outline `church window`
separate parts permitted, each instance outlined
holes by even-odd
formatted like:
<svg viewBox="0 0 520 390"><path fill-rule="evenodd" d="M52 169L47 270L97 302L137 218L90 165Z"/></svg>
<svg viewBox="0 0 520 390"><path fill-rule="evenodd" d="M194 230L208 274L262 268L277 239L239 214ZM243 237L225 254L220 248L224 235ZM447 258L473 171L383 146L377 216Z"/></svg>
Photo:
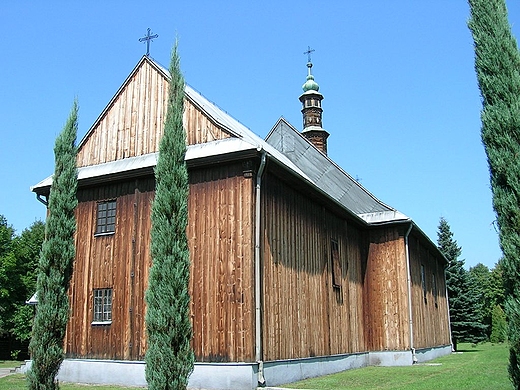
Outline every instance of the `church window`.
<svg viewBox="0 0 520 390"><path fill-rule="evenodd" d="M331 240L331 252L332 274L332 281L333 287L337 288L341 288L341 281L342 275L338 243L336 240Z"/></svg>
<svg viewBox="0 0 520 390"><path fill-rule="evenodd" d="M93 297L94 299L94 305L93 320L92 324L96 325L110 324L112 320L112 288L106 288L104 289L95 289Z"/></svg>
<svg viewBox="0 0 520 390"><path fill-rule="evenodd" d="M438 307L438 300L437 293L438 295L435 273L432 273L432 292L433 294L435 307Z"/></svg>
<svg viewBox="0 0 520 390"><path fill-rule="evenodd" d="M116 211L116 200L110 200L108 201L98 202L97 205L96 230L95 234L97 235L115 233Z"/></svg>
<svg viewBox="0 0 520 390"><path fill-rule="evenodd" d="M421 281L423 293L424 302L427 303L427 296L426 281L425 268L423 264L421 264Z"/></svg>

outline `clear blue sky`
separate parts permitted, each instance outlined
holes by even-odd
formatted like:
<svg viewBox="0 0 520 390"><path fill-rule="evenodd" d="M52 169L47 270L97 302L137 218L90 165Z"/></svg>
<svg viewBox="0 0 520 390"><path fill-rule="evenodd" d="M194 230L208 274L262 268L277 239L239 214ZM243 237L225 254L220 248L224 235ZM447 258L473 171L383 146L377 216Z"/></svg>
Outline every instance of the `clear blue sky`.
<svg viewBox="0 0 520 390"><path fill-rule="evenodd" d="M53 144L65 121L76 96L80 106L80 140L145 52L146 46L138 41L149 27L160 36L151 44L151 57L166 66L176 34L180 41L181 64L187 82L263 138L281 115L301 129L300 93L306 74L306 57L303 53L309 45L316 50L313 54L314 74L324 96L323 126L330 132L328 155L380 199L409 216L436 242L439 217L448 219L468 267L480 262L492 267L501 255L495 230L487 163L480 137L480 116L481 102L474 70L473 44L467 25L469 9L465 1L444 0L346 1L165 1L3 1L0 5L1 50L2 54L0 85L1 172L0 211L19 233L37 219L45 219L45 208L28 188L53 172ZM509 12L514 34L520 37L520 3L509 1Z"/></svg>

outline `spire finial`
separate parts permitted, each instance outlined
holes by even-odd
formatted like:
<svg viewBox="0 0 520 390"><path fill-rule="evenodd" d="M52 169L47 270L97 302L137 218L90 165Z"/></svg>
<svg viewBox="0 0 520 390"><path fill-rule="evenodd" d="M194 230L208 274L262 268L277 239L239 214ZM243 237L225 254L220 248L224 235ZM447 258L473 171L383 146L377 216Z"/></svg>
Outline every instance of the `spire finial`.
<svg viewBox="0 0 520 390"><path fill-rule="evenodd" d="M307 51L306 51L302 54L306 54L308 57L308 63L312 63L311 60L311 53L315 51L315 50L310 48L310 47L309 45Z"/></svg>
<svg viewBox="0 0 520 390"><path fill-rule="evenodd" d="M147 33L145 37L139 39L139 42L146 42L147 48L146 56L148 57L149 55L150 45L150 41L153 41L153 39L158 37L158 34L155 34L151 35L151 30L149 27L147 30Z"/></svg>
<svg viewBox="0 0 520 390"><path fill-rule="evenodd" d="M314 81L314 77L311 72L312 65L311 58L311 53L316 51L309 46L308 45L308 49L302 54L306 54L308 56L308 60L307 64L308 70L307 80L303 86L302 87L304 91L313 90L318 91L319 89L319 85Z"/></svg>

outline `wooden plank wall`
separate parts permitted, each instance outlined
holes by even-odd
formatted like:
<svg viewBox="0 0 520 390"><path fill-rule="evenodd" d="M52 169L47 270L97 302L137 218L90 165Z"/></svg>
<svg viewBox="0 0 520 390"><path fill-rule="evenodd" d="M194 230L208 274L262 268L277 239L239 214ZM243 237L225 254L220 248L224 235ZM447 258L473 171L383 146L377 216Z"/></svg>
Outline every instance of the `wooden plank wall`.
<svg viewBox="0 0 520 390"><path fill-rule="evenodd" d="M272 174L266 173L262 191L263 273L263 358L267 361L361 351L365 350L362 322L362 258L359 242L361 235L355 228L349 227L345 221L335 217L321 206L307 198L300 192L293 189ZM332 286L330 250L330 239L335 239L338 243L342 272L342 286L338 289Z"/></svg>
<svg viewBox="0 0 520 390"><path fill-rule="evenodd" d="M91 357L107 359L121 359L134 360L143 358L145 349L144 324L144 294L148 278L149 260L149 248L150 214L154 185L153 178L141 180L115 183L106 186L78 190L79 202L76 213L78 227L76 237L76 257L70 289L71 305L72 309L65 344L65 352L68 357ZM93 326L93 288L113 288L112 325ZM116 210L116 230L114 234L94 237L96 218L97 200L117 199ZM135 251L131 242L135 241Z"/></svg>
<svg viewBox="0 0 520 390"><path fill-rule="evenodd" d="M164 128L168 90L168 82L160 72L148 62L144 61L124 86L84 141L79 150L77 159L78 167L88 166L151 153L158 151L159 144ZM189 145L207 142L217 139L227 138L231 135L207 117L188 97L185 101L184 123L187 133L187 141Z"/></svg>
<svg viewBox="0 0 520 390"><path fill-rule="evenodd" d="M253 234L254 224L253 179L244 177L242 163L211 169L190 170L189 223L188 236L192 261L190 288L192 292L192 318L194 337L193 345L197 361L227 362L254 361L254 307Z"/></svg>
<svg viewBox="0 0 520 390"><path fill-rule="evenodd" d="M66 338L66 353L68 357L137 360L143 359L146 346L144 318L145 308L144 294L146 290L151 261L149 252L151 207L154 191L154 178L144 180L127 182L80 190L78 194L79 202L77 211L78 225L75 269L70 289L72 313ZM192 297L191 312L194 333L193 346L198 361L254 361L253 206L253 179L244 177L242 163L190 172L189 222L187 230L191 256L191 272L190 289ZM112 235L94 237L97 200L117 199L116 232ZM113 288L113 319L111 325L93 326L93 290L97 288ZM135 248L132 243L135 237Z"/></svg>
<svg viewBox="0 0 520 390"><path fill-rule="evenodd" d="M412 300L414 331L414 344L415 348L425 348L435 346L447 345L451 344L450 335L443 261L438 254L431 250L416 236L412 234L409 239L410 262L412 286ZM425 272L426 292L426 303L424 298L421 275L421 265L424 265ZM434 295L433 276L436 281L437 299Z"/></svg>
<svg viewBox="0 0 520 390"><path fill-rule="evenodd" d="M364 285L364 300L365 328L367 332L367 348L373 351L396 350L405 350L410 348L408 297L406 258L404 240L402 228L393 227L373 230L369 233L370 239L367 267Z"/></svg>

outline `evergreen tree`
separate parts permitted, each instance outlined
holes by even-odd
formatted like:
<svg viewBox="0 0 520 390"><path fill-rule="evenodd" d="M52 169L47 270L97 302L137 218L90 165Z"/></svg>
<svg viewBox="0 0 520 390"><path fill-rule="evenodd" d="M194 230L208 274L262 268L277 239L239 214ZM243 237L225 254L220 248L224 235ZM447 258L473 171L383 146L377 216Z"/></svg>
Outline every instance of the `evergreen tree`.
<svg viewBox="0 0 520 390"><path fill-rule="evenodd" d="M506 292L505 311L508 319L509 329L508 335L510 345L509 374L515 388L520 388L520 200L520 54L509 24L505 0L469 0L471 15L469 22L469 27L473 35L475 51L475 67L483 104L481 115L482 125L481 134L488 160L494 209L496 213L501 247L504 255L503 262L503 274Z"/></svg>
<svg viewBox="0 0 520 390"><path fill-rule="evenodd" d="M189 311L190 299L188 288L190 267L189 251L186 233L188 214L188 174L185 162L186 144L186 136L183 124L184 96L184 80L180 70L180 62L176 43L172 51L170 70L169 96L163 137L160 144L158 161L155 169L156 191L152 209L151 253L152 260L146 297L147 308L146 317L146 326L148 341L148 347L146 355L146 379L150 390L167 389L185 389L190 375L193 369L194 356L190 344L192 333Z"/></svg>
<svg viewBox="0 0 520 390"><path fill-rule="evenodd" d="M451 334L454 349L456 350L458 342L471 342L475 343L485 339L484 329L485 328L479 315L478 298L476 291L472 289L471 282L468 272L464 268L464 260L458 260L462 250L454 239L448 222L442 217L438 227L438 246L440 250L449 261L449 265L446 272L446 280L450 313Z"/></svg>
<svg viewBox="0 0 520 390"><path fill-rule="evenodd" d="M16 265L16 261L12 253L13 241L15 233L14 228L8 224L7 219L2 215L0 215L0 335L4 335L9 333L9 319L14 297L12 295L10 280L10 278Z"/></svg>
<svg viewBox="0 0 520 390"><path fill-rule="evenodd" d="M489 268L481 263L479 263L473 267L470 267L469 271L469 275L471 288L474 292L477 298L477 304L479 316L482 320L482 322L485 326L485 332L487 337L489 337L491 332L491 315L494 305L490 305L489 298L490 300L490 293L489 295L491 274Z"/></svg>
<svg viewBox="0 0 520 390"><path fill-rule="evenodd" d="M75 101L66 125L61 133L57 138L54 149L55 157L55 170L48 204L49 212L46 225L45 234L46 239L43 244L39 262L37 283L38 305L34 322L30 350L32 358L32 366L27 376L28 385L31 390L52 390L59 387L56 381L57 374L64 357L63 350L63 341L69 314L69 301L67 293L72 272L75 254L74 235L76 229L75 210L77 203L76 193L77 185L77 174L76 161L77 149L75 144L77 133L77 104Z"/></svg>
<svg viewBox="0 0 520 390"><path fill-rule="evenodd" d="M492 330L490 338L490 342L494 343L505 342L507 335L507 323L505 314L500 305L495 305L492 311Z"/></svg>

